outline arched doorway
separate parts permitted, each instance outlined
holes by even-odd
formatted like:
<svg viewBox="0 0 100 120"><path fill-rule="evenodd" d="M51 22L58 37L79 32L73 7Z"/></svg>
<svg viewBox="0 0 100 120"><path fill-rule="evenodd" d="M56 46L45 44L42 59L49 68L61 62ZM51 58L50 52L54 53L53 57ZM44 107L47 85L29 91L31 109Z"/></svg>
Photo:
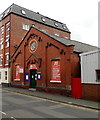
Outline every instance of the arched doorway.
<svg viewBox="0 0 100 120"><path fill-rule="evenodd" d="M37 76L37 68L35 64L31 64L30 67L30 88L36 88L36 84Z"/></svg>

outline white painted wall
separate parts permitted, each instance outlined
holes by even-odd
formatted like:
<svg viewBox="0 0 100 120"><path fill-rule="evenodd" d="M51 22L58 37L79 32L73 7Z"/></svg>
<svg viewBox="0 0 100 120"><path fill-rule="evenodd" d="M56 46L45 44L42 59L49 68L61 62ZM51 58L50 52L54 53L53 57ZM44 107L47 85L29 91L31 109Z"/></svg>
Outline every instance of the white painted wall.
<svg viewBox="0 0 100 120"><path fill-rule="evenodd" d="M96 82L96 71L94 70L99 69L100 69L99 66L100 68L99 63L99 61L100 51L96 50L96 51L87 52L87 53L80 54L81 60L81 79L82 83L87 83L96 84L100 84L100 82Z"/></svg>
<svg viewBox="0 0 100 120"><path fill-rule="evenodd" d="M10 83L10 68L2 68L0 69L1 75L0 83ZM7 80L5 80L5 71L7 71Z"/></svg>

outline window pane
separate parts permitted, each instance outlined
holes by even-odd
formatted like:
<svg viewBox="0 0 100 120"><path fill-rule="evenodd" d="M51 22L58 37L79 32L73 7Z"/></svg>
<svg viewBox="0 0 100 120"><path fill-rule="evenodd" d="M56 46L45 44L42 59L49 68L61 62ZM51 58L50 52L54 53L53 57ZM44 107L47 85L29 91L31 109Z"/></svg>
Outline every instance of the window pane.
<svg viewBox="0 0 100 120"><path fill-rule="evenodd" d="M10 64L9 63L9 54L6 53L6 65Z"/></svg>
<svg viewBox="0 0 100 120"><path fill-rule="evenodd" d="M6 25L6 31L9 31L10 29L10 23L9 21Z"/></svg>
<svg viewBox="0 0 100 120"><path fill-rule="evenodd" d="M3 38L1 38L0 41L0 49L3 49Z"/></svg>
<svg viewBox="0 0 100 120"><path fill-rule="evenodd" d="M2 55L0 55L0 65L2 65L2 59L3 59Z"/></svg>
<svg viewBox="0 0 100 120"><path fill-rule="evenodd" d="M23 24L23 29L25 30L29 30L29 25L25 24Z"/></svg>
<svg viewBox="0 0 100 120"><path fill-rule="evenodd" d="M4 34L4 26L2 26L1 29L1 34Z"/></svg>
<svg viewBox="0 0 100 120"><path fill-rule="evenodd" d="M99 82L100 80L100 70L96 70L96 78L97 80L95 81Z"/></svg>
<svg viewBox="0 0 100 120"><path fill-rule="evenodd" d="M6 38L6 48L9 47L9 35L7 35Z"/></svg>
<svg viewBox="0 0 100 120"><path fill-rule="evenodd" d="M1 71L0 73L0 80L1 78Z"/></svg>
<svg viewBox="0 0 100 120"><path fill-rule="evenodd" d="M5 71L5 80L7 80L7 71Z"/></svg>

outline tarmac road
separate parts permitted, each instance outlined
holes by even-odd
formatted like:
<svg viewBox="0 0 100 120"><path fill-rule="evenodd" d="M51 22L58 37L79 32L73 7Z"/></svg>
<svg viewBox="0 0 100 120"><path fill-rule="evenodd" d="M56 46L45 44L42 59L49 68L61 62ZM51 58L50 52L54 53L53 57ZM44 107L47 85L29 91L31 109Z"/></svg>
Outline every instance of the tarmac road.
<svg viewBox="0 0 100 120"><path fill-rule="evenodd" d="M0 112L3 116L3 118L13 118L11 119L16 120L20 118L21 118L29 120L29 118L35 118L33 119L40 118L53 118L51 119L58 118L65 118L69 120L71 119L69 118L74 118L74 119L78 120L80 119L76 119L79 118L82 120L84 119L82 118L86 118L83 120L85 120L88 118L98 118L98 111L96 110L85 108L80 107L76 106L70 105L63 103L53 101L40 98L32 96L26 95L21 94L8 91L3 90L2 93L2 101L3 99L2 107L2 111L0 111Z"/></svg>

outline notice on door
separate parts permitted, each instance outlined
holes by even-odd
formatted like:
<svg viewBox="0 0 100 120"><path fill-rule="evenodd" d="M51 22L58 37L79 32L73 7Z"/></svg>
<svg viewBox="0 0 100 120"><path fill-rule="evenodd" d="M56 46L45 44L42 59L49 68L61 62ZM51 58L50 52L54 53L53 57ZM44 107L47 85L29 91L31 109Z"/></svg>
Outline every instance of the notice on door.
<svg viewBox="0 0 100 120"><path fill-rule="evenodd" d="M52 61L52 80L49 82L56 82L61 83L60 70L60 61L58 60L54 61Z"/></svg>

